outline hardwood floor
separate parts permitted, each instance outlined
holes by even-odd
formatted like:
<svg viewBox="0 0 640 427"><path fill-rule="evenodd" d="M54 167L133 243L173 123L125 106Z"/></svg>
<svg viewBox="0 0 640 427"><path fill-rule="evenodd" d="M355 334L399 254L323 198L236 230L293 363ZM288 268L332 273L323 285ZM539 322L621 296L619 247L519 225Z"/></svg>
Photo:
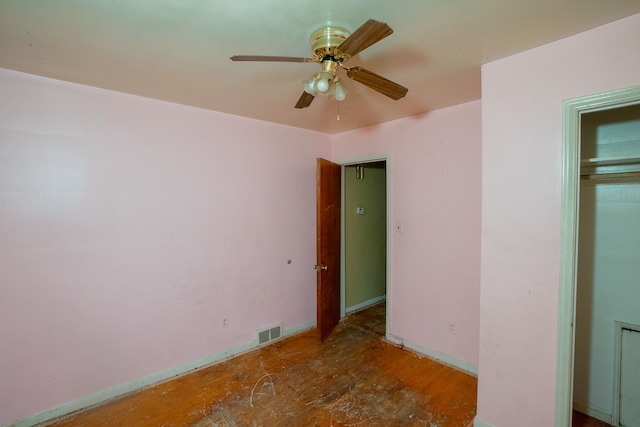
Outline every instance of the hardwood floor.
<svg viewBox="0 0 640 427"><path fill-rule="evenodd" d="M471 423L475 414L477 381L475 377L398 347L384 341L384 302L347 317L321 345L315 331L307 331L239 356L229 361L213 365L48 424L48 426L233 426L398 426L465 427Z"/></svg>
<svg viewBox="0 0 640 427"><path fill-rule="evenodd" d="M588 416L584 414L574 410L572 417L572 427L611 427L610 425L604 422Z"/></svg>

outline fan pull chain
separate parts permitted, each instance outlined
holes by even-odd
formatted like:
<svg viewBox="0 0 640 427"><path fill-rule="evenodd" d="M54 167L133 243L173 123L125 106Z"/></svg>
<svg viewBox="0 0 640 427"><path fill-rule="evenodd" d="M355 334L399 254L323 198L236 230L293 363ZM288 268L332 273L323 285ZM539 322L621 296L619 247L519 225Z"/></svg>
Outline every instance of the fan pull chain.
<svg viewBox="0 0 640 427"><path fill-rule="evenodd" d="M337 122L340 122L340 111L339 107L340 105L340 101L338 101L337 104L338 104L337 107L337 114L336 118Z"/></svg>

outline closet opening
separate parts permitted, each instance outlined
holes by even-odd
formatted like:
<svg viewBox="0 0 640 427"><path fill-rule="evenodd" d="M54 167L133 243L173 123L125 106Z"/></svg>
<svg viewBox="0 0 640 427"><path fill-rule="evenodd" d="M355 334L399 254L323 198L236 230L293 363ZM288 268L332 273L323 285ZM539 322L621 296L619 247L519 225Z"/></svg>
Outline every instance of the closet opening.
<svg viewBox="0 0 640 427"><path fill-rule="evenodd" d="M634 342L621 339L634 330L640 330L640 311L637 306L640 299L640 183L640 104L584 114L581 119L578 248L576 292L573 409L613 426L640 427L640 390L635 392L629 387L619 387L626 384L622 377L630 377L629 362L621 364L622 360L629 360L632 347L614 344L619 341ZM620 324L631 325L625 329L620 328ZM633 407L625 402L637 402ZM625 370L616 372L616 366Z"/></svg>
<svg viewBox="0 0 640 427"><path fill-rule="evenodd" d="M626 388L628 381L621 382L620 367L629 366L629 353L623 353L627 347L635 348L635 335L629 335L640 322L640 313L635 302L640 300L640 215L640 86L627 89L565 101L564 121L561 245L556 404L556 426L571 426L573 410L615 426L640 426L640 415L636 414L638 405L624 406L629 399L636 402L640 399L640 391Z"/></svg>
<svg viewBox="0 0 640 427"><path fill-rule="evenodd" d="M388 308L387 303L388 251L388 179L386 158L378 160L364 160L343 165L343 185L342 252L343 256L342 289L342 317L373 306L378 306L377 312L384 313L383 324L387 323ZM389 328L385 328L384 336Z"/></svg>

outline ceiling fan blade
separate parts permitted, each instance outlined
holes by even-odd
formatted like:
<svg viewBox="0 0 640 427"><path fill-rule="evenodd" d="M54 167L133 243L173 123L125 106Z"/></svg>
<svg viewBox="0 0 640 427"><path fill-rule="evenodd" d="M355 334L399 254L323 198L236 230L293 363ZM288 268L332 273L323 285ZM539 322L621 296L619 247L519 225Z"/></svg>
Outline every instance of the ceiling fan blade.
<svg viewBox="0 0 640 427"><path fill-rule="evenodd" d="M314 96L308 93L303 91L303 92L295 106L295 108L299 108L299 109L308 107L310 105L314 98Z"/></svg>
<svg viewBox="0 0 640 427"><path fill-rule="evenodd" d="M371 19L370 19L357 29L335 49L345 58L354 56L363 50L392 34L393 30L385 23Z"/></svg>
<svg viewBox="0 0 640 427"><path fill-rule="evenodd" d="M397 100L407 95L408 89L379 75L360 67L352 67L347 70L347 75L348 77L365 85L372 89L377 91L395 100Z"/></svg>
<svg viewBox="0 0 640 427"><path fill-rule="evenodd" d="M274 56L248 55L234 55L229 58L233 61L248 61L271 62L298 62L302 63L309 62L318 62L310 58L298 57Z"/></svg>

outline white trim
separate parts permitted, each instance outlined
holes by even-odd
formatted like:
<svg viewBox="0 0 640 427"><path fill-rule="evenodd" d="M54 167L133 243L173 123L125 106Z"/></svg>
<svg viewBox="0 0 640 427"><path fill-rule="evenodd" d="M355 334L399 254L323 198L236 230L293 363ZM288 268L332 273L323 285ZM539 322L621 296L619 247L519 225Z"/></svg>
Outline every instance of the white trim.
<svg viewBox="0 0 640 427"><path fill-rule="evenodd" d="M473 425L473 427L496 427L494 425L480 419L481 418L475 417Z"/></svg>
<svg viewBox="0 0 640 427"><path fill-rule="evenodd" d="M180 365L104 390L80 398L41 412L6 425L6 427L30 427L80 410L141 389L210 365L224 361L259 347L263 349L266 345L258 346L256 338L250 342L231 347L205 357ZM283 336L290 336L314 328L317 322L313 321L292 327L284 332Z"/></svg>
<svg viewBox="0 0 640 427"><path fill-rule="evenodd" d="M368 300L352 306L346 308L345 310L347 314L354 312L375 304L385 300L386 299L386 295L382 295Z"/></svg>
<svg viewBox="0 0 640 427"><path fill-rule="evenodd" d="M378 155L367 156L354 158L345 159L338 162L341 166L347 166L359 164L364 163L372 163L382 161L388 161L390 156L387 154L382 154Z"/></svg>
<svg viewBox="0 0 640 427"><path fill-rule="evenodd" d="M558 323L558 334L556 364L556 396L555 427L570 426L573 394L574 333L576 287L577 279L577 256L579 213L578 203L580 186L579 175L580 147L580 126L582 114L633 105L640 103L640 86L628 88L564 101L563 113L563 149L561 211L561 232Z"/></svg>
<svg viewBox="0 0 640 427"><path fill-rule="evenodd" d="M444 364L448 365L477 377L478 375L478 366L468 362L440 352L435 350L426 348L391 334L387 334L387 340L395 344L411 350L419 354L430 358Z"/></svg>

